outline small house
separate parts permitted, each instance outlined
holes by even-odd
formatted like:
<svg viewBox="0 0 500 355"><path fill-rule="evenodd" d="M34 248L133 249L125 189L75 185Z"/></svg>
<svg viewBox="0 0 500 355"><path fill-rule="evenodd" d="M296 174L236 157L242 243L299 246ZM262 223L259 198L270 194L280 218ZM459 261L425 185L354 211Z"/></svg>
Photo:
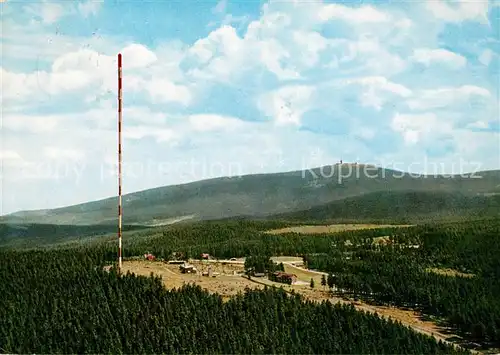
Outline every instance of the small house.
<svg viewBox="0 0 500 355"><path fill-rule="evenodd" d="M201 255L201 259L207 260L210 259L210 255L207 253L202 253Z"/></svg>
<svg viewBox="0 0 500 355"><path fill-rule="evenodd" d="M145 254L144 255L145 259L151 261L155 260L155 256L149 253Z"/></svg>
<svg viewBox="0 0 500 355"><path fill-rule="evenodd" d="M297 281L297 277L296 275L278 271L271 274L269 278L272 281L284 283L291 284L295 283Z"/></svg>
<svg viewBox="0 0 500 355"><path fill-rule="evenodd" d="M180 268L181 273L196 273L197 270L196 269L194 266L189 264L185 263L181 265L180 264L179 270Z"/></svg>

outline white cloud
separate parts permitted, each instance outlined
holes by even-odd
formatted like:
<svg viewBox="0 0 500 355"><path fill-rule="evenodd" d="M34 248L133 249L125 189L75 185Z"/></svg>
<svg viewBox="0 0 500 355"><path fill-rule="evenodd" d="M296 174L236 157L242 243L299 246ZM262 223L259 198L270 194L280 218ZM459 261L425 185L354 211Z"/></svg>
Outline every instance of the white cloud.
<svg viewBox="0 0 500 355"><path fill-rule="evenodd" d="M168 115L162 112L153 111L149 107L141 106L128 106L126 109L126 117L127 121L137 122L142 124L143 123L150 125L157 125L161 126L164 125L169 124L169 119ZM112 114L111 117L115 118L116 110L112 110Z"/></svg>
<svg viewBox="0 0 500 355"><path fill-rule="evenodd" d="M2 40L3 54L8 53L8 56L4 55L3 60L3 65L17 71L35 70L43 70L50 67L54 60L70 52L76 52L82 49L91 49L99 53L117 53L122 47L121 43L112 36L102 36L98 33L89 37L85 34L79 35L70 35L57 29L59 25L56 25L56 31L52 28L48 29L45 25L35 22L30 22L29 25L15 20L15 16L9 17L5 16L2 20L2 24L4 31L0 33L0 37ZM64 2L64 4L75 4L72 2ZM36 42L36 46L32 45Z"/></svg>
<svg viewBox="0 0 500 355"><path fill-rule="evenodd" d="M482 51L478 58L478 59L482 65L488 66L491 62L494 56L496 56L496 53L489 49L486 49Z"/></svg>
<svg viewBox="0 0 500 355"><path fill-rule="evenodd" d="M20 154L15 151L11 150L0 150L0 161L9 160L22 160Z"/></svg>
<svg viewBox="0 0 500 355"><path fill-rule="evenodd" d="M154 52L150 51L149 49L142 45L138 44L131 44L123 49L122 53L123 57L122 62L124 67L128 69L132 69L146 67L158 60Z"/></svg>
<svg viewBox="0 0 500 355"><path fill-rule="evenodd" d="M51 96L65 94L91 88L96 94L92 95L87 101L106 93L116 94L117 88L117 60L116 56L107 55L88 49L82 49L62 55L53 61L51 72L37 71L29 74L9 72L2 68L2 74L3 98L19 101L20 100L30 101L47 95ZM157 55L145 47L137 44L132 44L123 48L123 69L126 76L123 80L124 91L128 93L149 93L152 100L160 102L177 102L187 106L191 101L193 95L192 88L185 85L179 84L160 73L149 79L143 74L134 73L134 70L148 68L157 62Z"/></svg>
<svg viewBox="0 0 500 355"><path fill-rule="evenodd" d="M229 25L234 27L238 29L242 29L248 22L249 20L249 16L245 15L241 16L235 16L231 14L226 14L223 19L221 25Z"/></svg>
<svg viewBox="0 0 500 355"><path fill-rule="evenodd" d="M381 90L396 94L402 97L408 97L412 95L412 91L403 85L392 82L387 79L388 78L377 76L371 77L364 77L344 80L345 84L359 84L363 86L363 87L367 87Z"/></svg>
<svg viewBox="0 0 500 355"><path fill-rule="evenodd" d="M137 140L142 139L146 137L152 137L156 139L160 143L162 142L175 143L179 137L174 130L167 128L160 128L153 126L131 126L123 128L123 137L127 139Z"/></svg>
<svg viewBox="0 0 500 355"><path fill-rule="evenodd" d="M357 77L330 82L327 87L333 86L338 91L345 92L349 88L357 88L359 91L359 100L364 107L372 107L379 111L380 111L385 104L395 99L395 97L407 98L412 95L412 91L403 85L395 83L384 77L378 76L371 76L367 77ZM336 96L343 95L338 93L337 92Z"/></svg>
<svg viewBox="0 0 500 355"><path fill-rule="evenodd" d="M115 60L113 57L88 49L81 49L77 51L67 53L57 58L52 65L52 72L76 71L77 70L87 72L99 70L99 69L107 71L113 68L113 64Z"/></svg>
<svg viewBox="0 0 500 355"><path fill-rule="evenodd" d="M85 154L83 151L73 149L69 149L66 147L47 147L42 151L44 151L44 155L50 159L60 159L79 160L83 158L84 158Z"/></svg>
<svg viewBox="0 0 500 355"><path fill-rule="evenodd" d="M226 131L233 130L240 128L244 125L244 122L238 119L233 117L229 117L213 114L198 114L194 115L190 115L188 119L191 126L195 131L200 131L204 132L216 130L222 130Z"/></svg>
<svg viewBox="0 0 500 355"><path fill-rule="evenodd" d="M408 100L407 103L410 109L415 110L424 110L448 107L457 107L457 105L467 105L470 99L476 97L483 98L487 98L491 97L490 92L485 88L469 85L465 85L460 87L452 87L424 90L417 93L414 98Z"/></svg>
<svg viewBox="0 0 500 355"><path fill-rule="evenodd" d="M500 159L500 140L498 136L498 132L474 132L467 129L458 129L453 131L453 137L456 143L456 148L451 157L448 157L449 161L454 162L461 160L469 161L479 164L481 170L498 169L498 162Z"/></svg>
<svg viewBox="0 0 500 355"><path fill-rule="evenodd" d="M467 59L463 56L459 54L443 49L439 49L421 48L415 50L413 56L410 58L415 61L423 64L428 67L435 63L442 63L450 66L455 69L459 69L464 67L467 63Z"/></svg>
<svg viewBox="0 0 500 355"><path fill-rule="evenodd" d="M230 26L223 26L213 31L207 37L196 41L188 51L187 58L195 62L194 68L188 73L198 78L210 78L216 80L225 81L229 79L238 66L242 70L246 69L243 65L245 48L242 44L242 40L237 34L234 28Z"/></svg>
<svg viewBox="0 0 500 355"><path fill-rule="evenodd" d="M431 139L439 134L448 133L453 132L453 127L451 123L439 120L435 113L411 114L402 114L396 113L393 118L391 124L391 128L402 135L406 144L411 145L418 143L422 140Z"/></svg>
<svg viewBox="0 0 500 355"><path fill-rule="evenodd" d="M111 131L116 135L117 116L116 105L110 106L105 106L75 113L71 113L44 115L30 115L15 113L4 113L2 120L2 129L6 129L20 133L38 133L36 134L70 135L70 137L81 138L83 134L90 133L91 137L94 130L97 136L99 131ZM132 130L137 126L148 127L152 131L169 125L173 125L177 117L169 116L162 112L155 111L145 106L128 106L124 111L123 123L125 128Z"/></svg>
<svg viewBox="0 0 500 355"><path fill-rule="evenodd" d="M6 115L4 114L2 118L2 129L8 129L13 131L22 132L31 132L36 133L49 132L54 130L59 124L61 119L56 115L34 115L12 114Z"/></svg>
<svg viewBox="0 0 500 355"><path fill-rule="evenodd" d="M71 2L73 1L56 2L48 0L42 0L37 3L34 2L22 8L29 14L31 14L33 19L39 19L43 25L51 25L59 21L61 18L79 13L86 19L90 14L96 16L104 0L89 0L85 2Z"/></svg>
<svg viewBox="0 0 500 355"><path fill-rule="evenodd" d="M2 68L2 84L4 89L2 93L3 97L10 99L21 100L31 100L35 99L41 95L51 95L66 94L71 91L82 89L95 82L102 81L105 76L110 74L113 64L117 60L110 56L102 55L92 50L82 49L75 52L71 52L61 56L54 61L50 72L44 71L36 71L28 74L9 72Z"/></svg>
<svg viewBox="0 0 500 355"><path fill-rule="evenodd" d="M223 26L212 32L207 37L197 41L189 50L188 54L197 65L187 74L199 79L208 79L225 82L240 77L251 69L264 68L282 80L299 78L299 74L291 68L283 67L282 61L290 58L290 55L280 42L273 38L266 38L269 31L274 31L275 24L269 19L263 22L254 21L249 24L247 32L244 38L240 38L232 26Z"/></svg>
<svg viewBox="0 0 500 355"><path fill-rule="evenodd" d="M264 5L261 17L249 23L245 34L241 38L233 27L225 25L211 32L208 36L197 41L188 51L186 61L189 67L188 75L199 80L210 80L216 82L236 82L240 79L247 78L250 71L263 73L263 71L274 74L279 81L303 80L302 72L313 69L318 63L322 54L331 60L330 67L342 65L341 72L355 71L359 73L366 72L377 75L394 75L405 69L406 63L401 57L385 49L385 36L382 43L377 37L365 35L374 29L369 27L371 23L376 25L383 21L391 21L393 16L369 6L355 7L340 5L320 5L316 3L301 4L297 3L290 4L285 11L282 4L274 2ZM330 19L328 23L335 23L340 18L352 25L354 39L338 38L324 38L316 28L324 22L318 18L319 14L325 14ZM411 26L410 19L402 18L395 23L402 32ZM396 34L387 35L387 38L395 38Z"/></svg>
<svg viewBox="0 0 500 355"><path fill-rule="evenodd" d="M435 18L449 22L457 23L465 21L476 21L484 24L488 24L488 18L489 2L486 0L473 1L467 0L447 1L449 0L426 0L425 4L428 11L432 13Z"/></svg>
<svg viewBox="0 0 500 355"><path fill-rule="evenodd" d="M98 12L104 1L104 0L98 1L100 0L89 0L83 3L78 3L78 9L79 11L85 18L91 15L95 16Z"/></svg>
<svg viewBox="0 0 500 355"><path fill-rule="evenodd" d="M488 123L484 121L476 121L467 125L467 128L476 129L487 129L488 127Z"/></svg>
<svg viewBox="0 0 500 355"><path fill-rule="evenodd" d="M67 11L69 12L72 10L67 6L54 2L43 1L40 3L36 3L30 4L24 7L27 12L32 14L36 18L40 18L43 23L49 25L54 23L58 21Z"/></svg>
<svg viewBox="0 0 500 355"><path fill-rule="evenodd" d="M176 102L180 103L184 105L188 105L192 101L193 97L192 93L190 88L184 85L178 85L174 83L167 79L159 78L154 77L150 82L143 82L143 87L149 94L153 102Z"/></svg>
<svg viewBox="0 0 500 355"><path fill-rule="evenodd" d="M329 41L319 33L314 31L294 31L292 35L295 43L301 50L303 54L302 64L306 67L311 67L317 64L319 59L319 54L328 47Z"/></svg>
<svg viewBox="0 0 500 355"><path fill-rule="evenodd" d="M359 73L369 73L372 75L379 75L392 76L402 72L407 66L406 62L399 55L391 53L381 41L373 36L364 34L355 40L347 42L347 47L344 53L346 53L335 66L342 68L345 64L345 72L355 75Z"/></svg>
<svg viewBox="0 0 500 355"><path fill-rule="evenodd" d="M391 21L391 17L387 14L374 8L374 7L366 5L355 8L338 4L328 4L321 8L318 14L318 18L322 21L329 21L333 19L340 19L354 24L377 23L387 23Z"/></svg>
<svg viewBox="0 0 500 355"><path fill-rule="evenodd" d="M288 124L300 126L302 114L310 108L310 101L315 91L314 87L301 85L294 85L292 86L285 86L273 92L263 94L258 100L258 105L260 109L264 114L272 119L278 125L288 125Z"/></svg>

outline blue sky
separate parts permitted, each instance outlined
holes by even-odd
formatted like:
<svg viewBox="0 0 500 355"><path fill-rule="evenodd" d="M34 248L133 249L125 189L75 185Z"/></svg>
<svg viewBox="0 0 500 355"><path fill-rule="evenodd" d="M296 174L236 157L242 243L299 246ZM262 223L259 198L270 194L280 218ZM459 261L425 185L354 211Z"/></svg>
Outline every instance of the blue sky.
<svg viewBox="0 0 500 355"><path fill-rule="evenodd" d="M500 30L500 6L492 1L441 0L403 1L270 1L8 1L2 3L2 114L0 157L2 165L0 214L29 209L51 208L113 196L117 192L116 171L116 55L122 52L124 67L124 192L220 176L302 169L343 161L369 163L400 170L424 173L456 173L500 168L499 80Z"/></svg>

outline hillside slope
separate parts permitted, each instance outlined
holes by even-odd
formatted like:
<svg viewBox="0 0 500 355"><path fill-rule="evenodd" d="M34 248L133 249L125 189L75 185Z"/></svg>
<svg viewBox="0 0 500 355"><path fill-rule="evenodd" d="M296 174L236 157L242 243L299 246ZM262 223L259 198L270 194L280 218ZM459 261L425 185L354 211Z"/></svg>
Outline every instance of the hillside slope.
<svg viewBox="0 0 500 355"><path fill-rule="evenodd" d="M489 171L475 174L482 178L472 178L465 176L422 176L416 177L399 171L370 167L368 173L364 173L365 165L337 165L303 171L269 174L262 174L219 178L178 185L155 188L124 195L124 224L160 223L168 219L183 217L195 220L228 218L242 215L260 217L289 212L304 210L346 198L377 192L415 191L459 193L470 196L500 192L500 171ZM0 223L36 223L86 225L105 223L114 223L117 219L117 197L52 210L26 211L0 217Z"/></svg>
<svg viewBox="0 0 500 355"><path fill-rule="evenodd" d="M43 224L28 224L0 223L0 247L23 248L28 248L53 245L61 243L89 240L94 237L99 238L109 235L116 239L117 232L117 228L116 224L110 225L103 224L97 225L65 225ZM130 231L137 231L148 228L145 226L135 226L123 225L123 231L125 235Z"/></svg>
<svg viewBox="0 0 500 355"><path fill-rule="evenodd" d="M305 210L275 215L271 217L272 219L308 222L323 222L344 220L375 221L380 221L418 222L422 221L429 222L433 220L443 220L455 218L469 218L500 217L500 195L484 196L470 196L459 193L434 191L430 192L422 191L381 191L332 202Z"/></svg>

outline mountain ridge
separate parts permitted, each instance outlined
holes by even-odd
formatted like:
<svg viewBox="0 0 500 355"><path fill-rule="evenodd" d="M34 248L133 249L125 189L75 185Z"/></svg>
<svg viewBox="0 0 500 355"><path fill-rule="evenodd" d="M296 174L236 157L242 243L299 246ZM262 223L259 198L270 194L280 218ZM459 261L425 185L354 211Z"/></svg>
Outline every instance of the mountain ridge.
<svg viewBox="0 0 500 355"><path fill-rule="evenodd" d="M158 220L192 216L193 220L215 219L242 216L262 217L297 211L302 211L333 202L375 192L420 191L433 191L459 193L464 195L493 194L500 193L500 170L489 170L480 172L449 175L435 175L413 174L406 172L378 167L368 164L336 164L311 169L265 174L251 174L233 177L219 177L180 184L156 187L123 195L124 223L133 224L153 223ZM117 196L59 208L16 212L0 217L0 223L45 223L81 225L111 223L117 220ZM482 178L472 178L472 173ZM367 174L366 169L372 170Z"/></svg>

